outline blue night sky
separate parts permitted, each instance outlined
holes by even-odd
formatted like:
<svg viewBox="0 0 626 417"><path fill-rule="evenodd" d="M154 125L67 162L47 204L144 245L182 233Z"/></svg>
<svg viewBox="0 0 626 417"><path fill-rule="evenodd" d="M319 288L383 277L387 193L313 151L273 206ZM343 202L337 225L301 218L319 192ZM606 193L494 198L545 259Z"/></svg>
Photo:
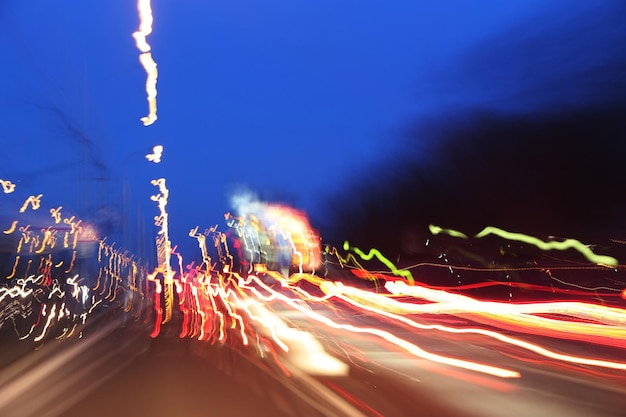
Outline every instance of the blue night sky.
<svg viewBox="0 0 626 417"><path fill-rule="evenodd" d="M318 219L328 212L329 198L357 180L359 174L380 160L415 150L416 160L429 159L417 149L402 149L400 137L406 127L460 108L478 107L518 113L545 110L563 104L575 106L595 98L593 82L578 83L575 76L611 59L617 25L596 16L595 11L610 10L613 3L600 1L490 0L471 1L367 0L202 0L152 1L154 19L153 32L148 38L159 71L157 104L159 120L145 128L139 119L146 115L145 73L138 60L139 53L131 36L139 24L134 0L84 1L6 0L0 3L0 107L3 117L0 126L0 178L14 181L22 195L43 193L42 205L63 206L88 216L104 216L112 234L121 233L115 223L124 217L128 228L139 231L137 217L147 226L146 236L152 237L151 216L158 214L149 180L165 176L170 193L169 206L172 242L185 248L195 245L185 234L196 225L205 228L222 222L224 212L231 211L228 195L242 186L268 199L289 202ZM142 157L158 144L165 146L162 164L150 164ZM572 39L568 32L574 26L594 33L589 39ZM522 57L510 44L528 46ZM434 139L426 136L418 147L428 148Z"/></svg>

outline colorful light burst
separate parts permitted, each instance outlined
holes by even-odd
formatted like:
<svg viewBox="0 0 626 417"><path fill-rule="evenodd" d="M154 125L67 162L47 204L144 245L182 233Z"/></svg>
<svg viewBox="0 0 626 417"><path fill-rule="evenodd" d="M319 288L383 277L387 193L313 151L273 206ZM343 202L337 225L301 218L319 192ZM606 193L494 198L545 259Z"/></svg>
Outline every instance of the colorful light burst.
<svg viewBox="0 0 626 417"><path fill-rule="evenodd" d="M446 365L507 378L521 376L518 371L469 360L432 353L384 328L352 324L345 313L339 313L334 300L341 301L353 309L384 321L390 320L418 331L430 331L461 335L472 334L491 339L549 360L577 365L622 371L626 370L626 363L618 360L572 354L550 348L524 339L525 334L608 346L620 349L626 348L626 311L621 308L604 306L589 302L548 302L520 303L484 301L442 288L432 288L417 282L408 269L399 269L377 249L371 249L367 253L345 242L343 249L350 252L343 258L335 248L326 248L328 253L336 256L342 268L350 263L358 265L355 275L372 280L384 280L383 287L376 286L369 290L327 280L313 274L297 273L288 278L283 274L267 269L247 270L247 277L232 271L233 259L219 254L220 263L213 262L207 248L207 236L215 236L213 240L218 254L231 253L223 234L214 228L202 235L195 228L189 235L197 239L203 258L202 267L183 270L180 259L180 279L183 284L179 306L184 315L181 337L191 337L225 343L228 329L239 329L239 339L245 346L258 330L284 352L289 352L283 325L258 300L267 305L279 302L313 322L354 335L370 334L417 357ZM249 211L244 219L226 215L229 226L238 228L241 237L257 239L242 243L249 246L260 240L260 218ZM459 327L421 321L420 316L430 321L443 316L455 316L476 324ZM388 268L391 275L369 272L362 267L354 255L365 261L377 260ZM310 305L321 305L338 315L337 321L316 312ZM304 281L318 288L323 295L314 296L298 284ZM456 287L456 291L504 284L491 282ZM289 216L289 211L281 211L282 220ZM244 317L253 324L246 327ZM245 225L251 225L252 229L246 232ZM580 289L577 294L590 295ZM257 249L247 249L251 254ZM281 285L274 286L267 280Z"/></svg>

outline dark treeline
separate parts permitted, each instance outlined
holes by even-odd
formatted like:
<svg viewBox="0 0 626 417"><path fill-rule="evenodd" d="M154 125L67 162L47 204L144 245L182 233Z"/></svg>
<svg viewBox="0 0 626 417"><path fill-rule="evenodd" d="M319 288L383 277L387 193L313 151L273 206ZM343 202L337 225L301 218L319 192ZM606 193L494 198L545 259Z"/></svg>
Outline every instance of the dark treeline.
<svg viewBox="0 0 626 417"><path fill-rule="evenodd" d="M434 143L427 156L411 156L411 143L407 141L407 156L394 158L366 168L355 176L353 184L333 197L332 214L334 222L323 232L329 240L347 238L361 245L382 247L395 252L401 250L407 233L418 233L426 237L429 222L474 234L489 224L524 233L565 236L599 234L624 238L626 230L626 107L569 112L557 115L503 115L492 112L474 112L454 120L447 119L413 131L413 140L418 141L427 134Z"/></svg>
<svg viewBox="0 0 626 417"><path fill-rule="evenodd" d="M429 235L427 226L431 223L473 234L490 225L525 233L544 236L579 237L598 235L626 238L626 28L623 24L626 12L623 2L606 1L569 13L558 8L482 41L428 79L422 77L416 92L417 99L434 105L428 116L420 116L394 140L397 145L375 162L363 165L327 196L328 215L323 219L322 236L335 245L347 239L363 247L372 246L399 253L416 241L423 243Z"/></svg>

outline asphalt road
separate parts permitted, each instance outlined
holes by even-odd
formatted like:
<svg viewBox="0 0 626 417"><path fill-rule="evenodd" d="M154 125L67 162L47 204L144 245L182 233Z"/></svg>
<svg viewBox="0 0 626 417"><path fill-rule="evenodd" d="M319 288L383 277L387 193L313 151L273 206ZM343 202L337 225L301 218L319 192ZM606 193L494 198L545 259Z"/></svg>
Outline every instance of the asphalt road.
<svg viewBox="0 0 626 417"><path fill-rule="evenodd" d="M228 346L213 346L199 341L178 339L166 329L159 338L150 339L145 323L129 323L110 317L105 321L92 325L81 339L63 342L51 341L5 366L0 373L0 415L14 417L38 416L45 417L101 416L105 417L168 416L314 416L323 415L284 387L284 383L277 375L257 366Z"/></svg>
<svg viewBox="0 0 626 417"><path fill-rule="evenodd" d="M213 354L231 362L227 369L224 363L219 367L216 361L217 357L210 361L192 351L189 340L179 341L172 338L163 337L150 342L149 348L137 357L122 370L62 413L65 417L154 416L186 416L193 417L222 416L256 416L279 417L292 415L276 403L281 398L273 398L253 387L267 387L275 383L270 376L261 371L236 360L236 355L226 359L228 355L216 348ZM242 367L235 374L226 370L234 367ZM255 382L254 386L243 379L244 376Z"/></svg>

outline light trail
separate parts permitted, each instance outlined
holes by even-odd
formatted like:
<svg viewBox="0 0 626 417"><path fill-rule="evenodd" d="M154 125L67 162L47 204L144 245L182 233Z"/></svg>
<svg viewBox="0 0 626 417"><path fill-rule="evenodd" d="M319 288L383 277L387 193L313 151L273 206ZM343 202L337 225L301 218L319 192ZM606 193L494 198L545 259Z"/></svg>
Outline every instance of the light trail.
<svg viewBox="0 0 626 417"><path fill-rule="evenodd" d="M33 217L38 223L18 226L18 220L12 221L10 229L4 230L2 236L14 234L16 238L7 241L15 245L12 259L1 259L7 267L6 281L0 286L0 330L6 323L11 323L19 341L30 340L38 343L51 336L59 340L80 337L89 317L99 313L97 306L113 307L118 303L116 299L123 291L125 298L124 312L129 313L136 307L133 302L138 291L137 282L144 279L144 274L140 278L136 271L145 273L145 269L98 237L98 232L92 224L84 222L74 216L64 217L61 205L47 209L51 216ZM41 194L30 196L20 208L15 206L15 215L19 218L29 207L37 211L41 206ZM91 284L95 281L94 289L101 289L100 294L92 293ZM94 261L94 269L82 267ZM3 257L12 255L9 250ZM100 248L96 254L95 245ZM93 244L94 252L89 251Z"/></svg>
<svg viewBox="0 0 626 417"><path fill-rule="evenodd" d="M148 161L156 163L160 163L161 161L162 154L164 149L162 145L157 145L153 147L153 152L150 154L145 155L145 157Z"/></svg>
<svg viewBox="0 0 626 417"><path fill-rule="evenodd" d="M599 297L619 297L623 289L604 286L594 287L582 286L558 279L550 275L550 279L563 285L578 288L575 290L565 288L512 281L484 281L468 284L439 286L427 285L416 281L416 285L426 286L433 289L437 289L447 291L461 291L500 286L536 291L588 297L592 295ZM448 268L451 266L455 269L490 273L508 271L546 271L545 267L511 268L481 268L469 267L462 265L457 265L430 263L420 263L404 268L408 270L425 266L441 268ZM375 279L387 281L398 279L386 273L368 271L364 269L351 269L351 273L357 277L363 279ZM571 267L564 267L562 268L550 268L550 270L554 269L569 270L582 270L593 269L597 271L598 267L589 268ZM608 292L598 292L602 290Z"/></svg>
<svg viewBox="0 0 626 417"><path fill-rule="evenodd" d="M8 194L14 192L15 188L15 184L8 180L4 180L0 179L0 185L2 186L3 190L4 193Z"/></svg>
<svg viewBox="0 0 626 417"><path fill-rule="evenodd" d="M50 209L51 216L52 216L54 220L57 224L61 222L61 212L62 206L58 206L60 207Z"/></svg>
<svg viewBox="0 0 626 417"><path fill-rule="evenodd" d="M392 273L405 279L412 285L416 282L415 281L410 271L403 269L399 269L377 249L373 248L367 253L363 252L363 251L356 247L351 247L347 241L345 241L343 246L345 251L351 250L358 255L364 260L370 260L375 257L382 263L389 268Z"/></svg>
<svg viewBox="0 0 626 417"><path fill-rule="evenodd" d="M367 253L345 242L344 248L351 253L344 259L334 250L342 267L351 261L360 267L357 276L387 280L385 287L389 295L328 282L319 277L302 273L306 251L315 251L317 246L308 247L307 238L316 238L300 225L309 223L290 222L288 210L266 210L263 218L251 215L237 226L249 245L272 245L278 236L288 243L293 263L300 271L287 279L273 270L262 268L262 273L281 283L281 290L275 290L252 274L246 280L233 271L233 259L225 235L214 228L199 234L197 227L188 234L197 240L202 256L202 269L183 268L182 256L174 251L169 240L167 205L169 192L163 178L151 182L160 192L150 198L158 204L160 214L155 217L155 225L160 227L157 243L158 267L152 274L147 274L145 282L154 281L154 306L156 318L151 336L156 337L160 332L161 325L171 320L174 303L174 285L179 297L178 307L184 316L180 336L222 343L232 339L245 346L261 337L282 351L288 353L298 344L311 347L315 342L310 334L290 328L266 307L264 303L280 301L317 323L353 334L373 335L419 358L456 367L506 378L515 378L521 375L515 370L429 352L389 330L376 326L360 326L350 322L351 318L335 306L333 300L341 300L355 309L380 318L392 320L415 329L441 331L453 334L475 334L485 336L555 361L626 371L626 364L616 361L567 354L496 331L474 326L457 327L437 324L425 324L406 316L423 314L454 315L485 325L514 331L626 348L626 312L622 309L577 302L531 303L520 304L487 302L448 292L449 288L428 288L416 282L408 269L399 269L377 249L370 249ZM72 316L64 300L68 297L84 304L89 297L89 287L79 285L78 274L64 280L69 288L67 296L52 275L67 263L53 260L50 254L40 259L39 270L44 272L39 281L43 286L52 285L46 296L53 303L41 305L42 327L34 323L29 333L37 332L36 340L42 340L51 328ZM131 262L125 255L100 241L97 260L107 265L100 272L90 306L84 307L90 312L105 301L117 302L121 282L136 292L136 272L126 273ZM55 247L58 230L51 226L41 229L40 235L27 225L19 228L21 235L18 250L22 246L32 254L43 254ZM64 246L76 249L79 235L91 233L87 226L73 216L64 219L59 206L50 210L51 222L67 226L70 230L64 230ZM370 272L361 266L354 255L365 261L375 259L387 267L395 277ZM302 364L324 353L315 349L297 348ZM311 304L322 303L342 319L329 319L312 309ZM59 330L52 337L65 338L78 333L77 322ZM324 295L315 297L298 285L298 281L306 281L318 287ZM149 162L160 163L163 149L159 144L146 158ZM274 248L268 246L261 249L246 248L251 256L265 256ZM402 295L421 299L427 303L406 302L392 298ZM206 246L208 241L215 245L218 255L215 263ZM171 268L171 254L178 256L179 277ZM39 208L39 196L26 201L23 207ZM488 285L481 283L460 285L455 289L464 290ZM132 310L132 298L124 302L124 312ZM15 222L5 233L13 233L17 226ZM19 256L13 267L14 274L18 264Z"/></svg>
<svg viewBox="0 0 626 417"><path fill-rule="evenodd" d="M232 272L232 260L223 254L231 253L225 240L215 228L199 234L197 227L188 234L197 240L202 256L202 271L184 273L182 266L182 257L179 257L180 280L184 285L180 293L180 308L185 317L181 337L194 336L202 340L216 340L223 344L226 339L225 332L230 322L230 329L239 329L242 344L247 345L249 337L242 316L237 311L240 307L246 312L245 316L265 329L271 341L283 351L287 346L278 322L274 322L264 313L254 312L249 308L260 309L250 300L257 299L267 302L278 300L318 323L356 334L364 333L377 336L417 357L462 368L504 377L519 377L519 372L461 359L448 357L428 352L391 332L378 327L364 327L327 318L314 311L304 303L323 303L338 314L332 299L342 300L356 309L378 317L393 320L416 329L441 331L453 334L478 334L555 361L622 371L626 369L626 363L559 352L514 336L476 326L456 327L437 324L424 324L405 316L418 314L455 315L482 324L520 333L527 333L617 347L626 349L626 313L623 309L606 307L583 302L566 302L514 304L482 301L441 289L428 288L416 282L408 269L399 269L378 250L372 249L367 253L344 242L344 249L350 252L345 260L334 250L341 266L348 263L353 253L365 261L376 259L386 266L397 278L370 273L361 266L361 276L386 280L385 289L390 293L384 294L328 282L312 274L296 273L288 279L274 271L263 268L262 273L281 283L282 290L291 290L291 296L287 296L269 286L253 274L245 278ZM271 248L260 249L264 241L290 223L284 219L290 213L278 210L283 219L283 224L269 223L270 234L265 234L263 223L277 214L248 207L242 219L226 215L226 219L242 238L250 262L248 273L259 268L253 264L256 255L261 263ZM213 242L224 267L214 264L206 246L208 234L214 234ZM315 297L296 284L303 280L317 286L324 295ZM392 298L400 295L418 298L427 303L402 302ZM298 258L299 251L291 242L292 253ZM227 277L237 277L236 283ZM255 213L263 213L264 217L259 217ZM354 256L351 261L359 265ZM288 226L288 230L298 230ZM290 233L284 235L288 240Z"/></svg>
<svg viewBox="0 0 626 417"><path fill-rule="evenodd" d="M2 232L5 234L12 234L15 230L18 223L17 219L16 221L15 219L11 224L11 226L6 230Z"/></svg>
<svg viewBox="0 0 626 417"><path fill-rule="evenodd" d="M487 325L503 327L507 323L515 325L512 329L518 332L540 334L546 336L580 340L588 342L626 348L626 310L585 303L553 303L509 304L490 302L484 302L464 296L417 286L410 286L398 281L390 281L384 286L393 294L411 295L434 302L426 304L418 304L396 301L383 294L379 294L338 283L329 282L314 276L304 274L288 282L293 283L303 279L319 286L326 296L317 298L290 284L289 288L295 290L304 295L305 299L316 302L328 301L330 297L336 297L356 307L409 325L424 330L433 329L451 333L470 333L481 334L533 352L549 358L579 364L622 370L626 370L626 363L564 354L552 351L536 344L531 343L496 332L478 328L454 328L447 326L421 324L392 312L407 314L451 314L476 320L476 315L491 318ZM562 319L554 320L543 317L528 316L528 314L549 314L565 315L602 322L613 327L582 322L573 322ZM436 296L441 294L441 300Z"/></svg>
<svg viewBox="0 0 626 417"><path fill-rule="evenodd" d="M416 345L389 332L378 328L354 326L355 325L338 323L320 314L303 307L303 306L294 300L270 289L267 285L263 284L258 278L254 277L257 284L266 290L270 292L271 296L266 296L259 292L256 288L240 283L240 286L250 289L257 297L266 301L279 300L312 319L331 328L358 334L368 334L377 336L417 357L439 363L487 374L504 378L517 378L520 376L519 372L480 363L443 356L426 351Z"/></svg>
<svg viewBox="0 0 626 417"><path fill-rule="evenodd" d="M32 210L36 210L39 209L40 205L40 200L43 195L44 194L40 194L36 196L32 195L27 198L22 206L19 211L21 213L25 212L29 205L31 206Z"/></svg>
<svg viewBox="0 0 626 417"><path fill-rule="evenodd" d="M171 319L172 315L174 300L173 288L174 280L173 278L174 274L172 270L171 263L172 246L169 237L169 231L168 214L166 210L169 195L169 191L166 186L166 181L164 177L156 180L152 180L151 184L159 188L159 194L151 196L151 200L157 202L159 210L159 215L154 218L156 226L160 226L160 230L157 238L157 259L159 265L156 272L163 274L164 284L164 294L165 314L163 318L163 323L167 323Z"/></svg>
<svg viewBox="0 0 626 417"><path fill-rule="evenodd" d="M457 334L470 333L479 334L493 338L508 344L514 345L549 358L578 364L589 365L622 370L626 370L626 363L610 361L558 353L537 345L493 331L477 328L455 328L439 325L426 325L390 312L399 311L405 314L416 313L467 315L483 314L493 317L496 323L509 319L524 327L515 329L524 333L525 328L546 328L545 336L555 336L554 332L566 333L560 336L567 339L581 339L593 343L600 343L599 337L612 338L612 345L626 348L626 329L623 325L626 321L626 311L618 309L603 310L600 306L580 305L583 303L569 303L565 306L548 303L525 305L513 305L489 302L482 302L461 296L454 302L427 304L419 304L405 303L389 299L383 295L339 284L324 282L321 288L324 293L342 300L356 307L406 324L412 327L423 330L437 330ZM554 312L575 315L572 311L576 307L583 317L590 310L596 316L610 316L622 327L614 328L561 320L551 320L539 317L526 317L522 315L529 312L536 313ZM410 286L400 282L390 282L389 286L392 293L412 294L420 287ZM397 290L392 286L402 286L402 290ZM512 317L517 314L522 317Z"/></svg>
<svg viewBox="0 0 626 417"><path fill-rule="evenodd" d="M453 229L446 229L439 226L434 225L430 224L432 225L429 225L429 231L434 235L442 234L446 234L455 237L463 238L464 239L468 239L468 236L461 232Z"/></svg>
<svg viewBox="0 0 626 417"><path fill-rule="evenodd" d="M149 112L147 116L140 118L145 127L152 124L157 120L157 106L156 101L157 91L156 86L158 75L157 65L152 56L151 51L151 47L145 38L152 33L153 15L150 0L138 0L137 5L140 20L139 29L135 32L132 35L136 42L137 47L141 53L139 57L141 63L147 75L146 84L146 90L149 107Z"/></svg>
<svg viewBox="0 0 626 417"><path fill-rule="evenodd" d="M535 237L521 233L509 232L493 226L487 226L474 237L481 238L493 234L504 239L526 243L545 251L552 250L557 250L564 251L569 249L573 249L579 252L588 260L593 263L601 265L617 266L619 262L616 258L609 256L596 254L586 245L575 239L567 239L563 241L543 241ZM450 229L442 229L441 227L430 225L429 227L432 234L436 235L440 233L445 233L457 237L467 239L466 235L460 232Z"/></svg>

